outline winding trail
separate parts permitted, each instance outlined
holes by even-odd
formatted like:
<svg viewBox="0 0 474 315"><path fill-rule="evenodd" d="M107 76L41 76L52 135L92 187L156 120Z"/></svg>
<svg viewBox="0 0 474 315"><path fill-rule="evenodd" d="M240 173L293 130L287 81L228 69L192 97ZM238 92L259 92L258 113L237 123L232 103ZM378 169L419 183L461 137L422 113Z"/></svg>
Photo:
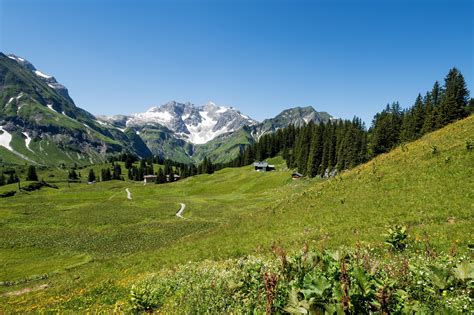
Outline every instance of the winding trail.
<svg viewBox="0 0 474 315"><path fill-rule="evenodd" d="M128 188L125 189L125 190L127 193L127 198L130 200L132 200L132 195Z"/></svg>
<svg viewBox="0 0 474 315"><path fill-rule="evenodd" d="M33 292L37 291L44 290L48 289L50 287L49 284L45 284L34 287L30 287L26 288L16 291L7 292L1 295L4 296L19 296L29 292Z"/></svg>
<svg viewBox="0 0 474 315"><path fill-rule="evenodd" d="M183 211L184 212L186 205L184 203L180 203L180 208L178 212L177 211L176 216L182 219L186 219L182 216Z"/></svg>

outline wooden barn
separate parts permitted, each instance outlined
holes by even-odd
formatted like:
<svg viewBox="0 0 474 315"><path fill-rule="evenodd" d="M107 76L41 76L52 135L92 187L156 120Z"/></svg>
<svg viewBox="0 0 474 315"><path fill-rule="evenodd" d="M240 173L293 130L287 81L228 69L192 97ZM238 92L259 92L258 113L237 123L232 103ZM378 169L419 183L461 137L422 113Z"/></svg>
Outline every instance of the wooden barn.
<svg viewBox="0 0 474 315"><path fill-rule="evenodd" d="M303 174L302 174L298 172L293 172L292 177L293 180L297 180L303 177Z"/></svg>
<svg viewBox="0 0 474 315"><path fill-rule="evenodd" d="M271 171L275 170L275 166L273 165L268 164L268 162L264 161L260 162L258 161L253 164L256 171L262 172Z"/></svg>
<svg viewBox="0 0 474 315"><path fill-rule="evenodd" d="M157 176L155 175L145 175L144 178L144 184L151 183L155 183L157 178Z"/></svg>

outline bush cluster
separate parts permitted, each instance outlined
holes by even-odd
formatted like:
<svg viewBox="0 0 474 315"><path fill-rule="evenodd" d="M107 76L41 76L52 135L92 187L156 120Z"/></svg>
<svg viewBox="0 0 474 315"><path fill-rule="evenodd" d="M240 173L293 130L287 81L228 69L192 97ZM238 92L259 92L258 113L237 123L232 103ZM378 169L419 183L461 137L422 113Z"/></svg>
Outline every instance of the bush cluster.
<svg viewBox="0 0 474 315"><path fill-rule="evenodd" d="M189 263L147 278L132 287L130 301L132 309L136 312L160 310L165 313L281 313L302 314L371 313L378 314L401 313L470 313L474 310L472 300L474 285L474 266L467 256L454 256L443 254L434 256L407 250L380 253L370 248L363 249L316 252L307 250L291 255L286 255L283 250L277 251L277 258L269 259L250 257L219 262L207 261L197 264Z"/></svg>

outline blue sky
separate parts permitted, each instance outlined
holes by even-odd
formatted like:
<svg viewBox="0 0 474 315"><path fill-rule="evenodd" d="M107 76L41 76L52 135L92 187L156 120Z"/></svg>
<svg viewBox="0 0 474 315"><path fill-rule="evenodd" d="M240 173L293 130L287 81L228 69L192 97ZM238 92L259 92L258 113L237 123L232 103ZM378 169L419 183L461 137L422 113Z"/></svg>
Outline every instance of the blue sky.
<svg viewBox="0 0 474 315"><path fill-rule="evenodd" d="M61 0L0 0L0 51L14 53L29 60L44 72L53 75L68 88L77 105L95 114L126 114L143 111L171 100L190 101L199 105L211 100L221 105L234 106L257 120L275 116L285 108L309 105L338 117L351 118L356 114L369 124L375 113L383 108L386 103L398 100L405 107L411 105L418 93L430 89L435 80L442 80L452 65L460 69L474 95L473 82L473 1L407 1L219 1Z"/></svg>

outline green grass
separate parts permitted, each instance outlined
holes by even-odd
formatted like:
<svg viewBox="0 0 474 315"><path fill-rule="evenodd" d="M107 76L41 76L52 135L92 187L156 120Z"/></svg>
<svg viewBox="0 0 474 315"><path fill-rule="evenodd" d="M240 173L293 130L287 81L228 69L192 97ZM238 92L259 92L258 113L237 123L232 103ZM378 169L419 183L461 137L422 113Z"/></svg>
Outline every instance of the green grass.
<svg viewBox="0 0 474 315"><path fill-rule="evenodd" d="M406 146L378 157L370 162L329 180L318 179L293 181L281 157L270 161L278 166L275 172L257 173L250 167L222 170L211 175L201 175L166 185L147 185L126 181L111 181L92 185L59 183L59 189L44 188L30 193L19 193L13 197L0 199L0 280L19 284L0 286L0 294L46 283L50 285L49 289L18 296L0 296L0 309L6 312L16 311L20 312L46 310L95 311L125 307L131 285L147 275L177 264L208 259L219 260L250 254L269 254L273 244L296 249L307 243L316 248L337 248L342 245L352 246L363 243L378 246L383 243L383 234L387 226L395 223L407 225L409 234L416 238L427 240L438 250L446 251L454 246L459 251L467 251L467 245L473 240L474 198L474 152L466 149L466 140L474 140L474 115ZM175 216L181 202L186 204L183 221ZM43 170L41 174L55 173L55 178L62 176L66 171ZM126 199L127 186L133 194L133 200ZM431 154L433 144L437 146L439 154ZM38 274L46 275L48 279L37 279ZM83 179L88 173L85 168L82 172Z"/></svg>
<svg viewBox="0 0 474 315"><path fill-rule="evenodd" d="M244 128L237 132L230 135L223 135L204 144L196 145L195 150L193 157L195 161L202 161L206 157L211 158L212 161L216 163L221 163L228 162L234 159L239 155L241 148L253 142L252 136L249 131Z"/></svg>

